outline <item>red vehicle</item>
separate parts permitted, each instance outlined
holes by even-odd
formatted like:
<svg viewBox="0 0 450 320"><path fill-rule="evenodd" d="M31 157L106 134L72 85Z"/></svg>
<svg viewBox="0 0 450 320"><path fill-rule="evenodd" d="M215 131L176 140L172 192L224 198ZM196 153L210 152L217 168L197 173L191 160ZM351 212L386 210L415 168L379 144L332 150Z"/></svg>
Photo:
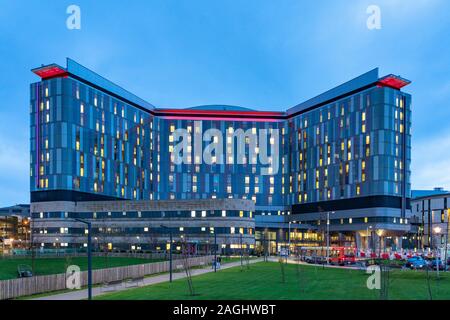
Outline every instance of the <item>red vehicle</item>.
<svg viewBox="0 0 450 320"><path fill-rule="evenodd" d="M331 249L330 258L330 262L331 264L340 265L345 265L354 264L356 261L356 254L355 256L356 249L351 247L332 247Z"/></svg>
<svg viewBox="0 0 450 320"><path fill-rule="evenodd" d="M356 261L356 249L352 247L330 247L329 252L327 252L327 247L302 247L301 249L302 255L306 256L305 257L305 261L308 258L316 258L326 264L327 253L329 253L329 263L336 265L343 265L354 264Z"/></svg>

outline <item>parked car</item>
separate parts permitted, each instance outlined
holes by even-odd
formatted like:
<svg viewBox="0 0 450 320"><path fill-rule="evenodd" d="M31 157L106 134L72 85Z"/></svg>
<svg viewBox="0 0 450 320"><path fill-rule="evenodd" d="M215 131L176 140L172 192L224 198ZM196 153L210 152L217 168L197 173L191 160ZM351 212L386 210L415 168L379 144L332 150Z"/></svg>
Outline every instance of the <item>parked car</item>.
<svg viewBox="0 0 450 320"><path fill-rule="evenodd" d="M448 268L448 263L446 267L444 264L444 260L443 262L439 257L437 260L435 259L434 258L431 262L431 267L433 270L437 270L437 266L439 266L439 270L449 269Z"/></svg>
<svg viewBox="0 0 450 320"><path fill-rule="evenodd" d="M358 260L360 261L356 261L354 265L356 269L364 271L367 269L367 262L363 260Z"/></svg>
<svg viewBox="0 0 450 320"><path fill-rule="evenodd" d="M326 257L320 256L306 256L305 258L305 262L312 264L326 264Z"/></svg>
<svg viewBox="0 0 450 320"><path fill-rule="evenodd" d="M31 277L33 276L32 272L32 268L30 266L26 265L19 265L17 271L18 269L18 277L20 278L27 277Z"/></svg>
<svg viewBox="0 0 450 320"><path fill-rule="evenodd" d="M355 264L356 260L356 259L355 255L351 254L345 254L344 256L339 258L339 265L350 265Z"/></svg>
<svg viewBox="0 0 450 320"><path fill-rule="evenodd" d="M428 262L423 258L419 256L414 256L416 257L412 257L407 260L406 265L407 268L416 269L422 269L427 267L428 266Z"/></svg>

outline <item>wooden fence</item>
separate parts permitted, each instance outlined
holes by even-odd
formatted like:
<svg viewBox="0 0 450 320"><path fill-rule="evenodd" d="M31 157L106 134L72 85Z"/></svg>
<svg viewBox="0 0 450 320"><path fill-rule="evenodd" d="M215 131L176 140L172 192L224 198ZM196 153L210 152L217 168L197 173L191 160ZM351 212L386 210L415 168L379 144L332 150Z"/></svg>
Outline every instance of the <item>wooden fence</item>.
<svg viewBox="0 0 450 320"><path fill-rule="evenodd" d="M28 278L22 278L0 281L0 300L17 298L18 297L66 289L66 274L53 274L55 275L36 276ZM127 266L93 270L92 273L92 280L93 284L101 284L106 282L122 280L141 277L148 275L160 273L169 271L169 260L163 262L159 262ZM190 267L210 264L212 260L212 256L202 256L188 259ZM80 275L81 286L87 286L87 271L82 271ZM176 265L174 262L172 270L176 271Z"/></svg>

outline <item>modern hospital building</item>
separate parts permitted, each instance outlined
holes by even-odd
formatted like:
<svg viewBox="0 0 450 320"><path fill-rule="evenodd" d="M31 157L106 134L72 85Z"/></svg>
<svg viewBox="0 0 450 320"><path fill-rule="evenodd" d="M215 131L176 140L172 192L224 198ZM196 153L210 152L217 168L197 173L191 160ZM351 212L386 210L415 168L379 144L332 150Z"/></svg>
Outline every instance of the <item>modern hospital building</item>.
<svg viewBox="0 0 450 320"><path fill-rule="evenodd" d="M411 95L400 91L409 81L394 75L380 76L375 69L294 107L277 111L261 111L232 106L212 105L183 109L160 109L68 58L66 68L53 63L32 70L41 80L30 85L30 182L33 241L43 248L84 248L87 241L85 226L74 219L83 219L92 222L94 245L103 250L166 250L170 233L178 250L181 243L188 243L193 251L206 251L216 241L217 247L226 253L242 247L257 251L263 243L274 253L286 246L322 246L326 232L334 246L401 248L403 238L410 230ZM186 143L181 153L177 153L180 141Z"/></svg>

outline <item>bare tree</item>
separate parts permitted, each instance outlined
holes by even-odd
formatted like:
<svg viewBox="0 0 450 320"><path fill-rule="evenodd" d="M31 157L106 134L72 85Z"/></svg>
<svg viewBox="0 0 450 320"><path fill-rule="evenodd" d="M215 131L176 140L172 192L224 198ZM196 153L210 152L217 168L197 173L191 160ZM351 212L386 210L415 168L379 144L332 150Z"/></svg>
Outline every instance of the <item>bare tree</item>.
<svg viewBox="0 0 450 320"><path fill-rule="evenodd" d="M195 292L192 279L190 261L189 263L190 253L190 249L187 242L186 237L184 237L182 241L182 246L183 266L186 274L186 278L189 290L190 295L193 296L195 295Z"/></svg>
<svg viewBox="0 0 450 320"><path fill-rule="evenodd" d="M300 262L301 260L299 251L297 249L296 254L296 261L297 259L296 268L296 274L298 282L300 293L304 293L305 291L305 283L301 268L300 267Z"/></svg>
<svg viewBox="0 0 450 320"><path fill-rule="evenodd" d="M380 286L381 284L380 293L380 300L388 300L389 295L390 269L390 268L386 263L380 262L379 266L380 270Z"/></svg>
<svg viewBox="0 0 450 320"><path fill-rule="evenodd" d="M285 283L286 279L285 278L285 264L283 260L284 260L283 258L279 258L279 262L281 274L281 277L282 283Z"/></svg>
<svg viewBox="0 0 450 320"><path fill-rule="evenodd" d="M429 300L433 300L432 297L432 292L430 280L429 268L428 264L426 267L425 265L426 271L427 288L428 290Z"/></svg>

